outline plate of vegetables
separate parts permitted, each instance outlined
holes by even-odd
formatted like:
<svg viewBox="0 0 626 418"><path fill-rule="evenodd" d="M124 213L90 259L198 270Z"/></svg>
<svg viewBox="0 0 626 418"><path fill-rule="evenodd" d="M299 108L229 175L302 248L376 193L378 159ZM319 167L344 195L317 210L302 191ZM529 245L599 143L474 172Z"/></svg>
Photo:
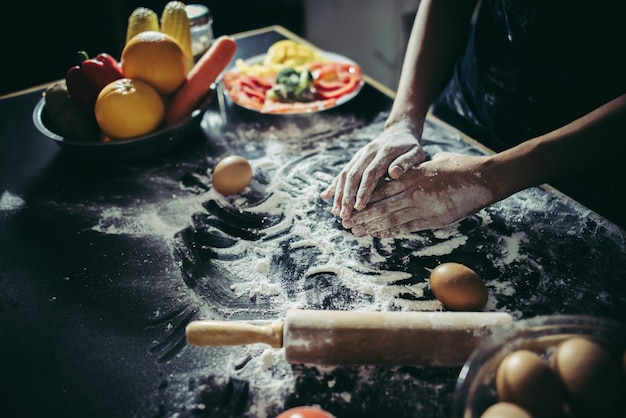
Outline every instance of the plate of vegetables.
<svg viewBox="0 0 626 418"><path fill-rule="evenodd" d="M226 96L239 106L263 114L304 114L317 112L333 108L347 102L356 96L364 84L361 67L352 60L339 54L319 50L291 40L282 40L273 44L266 53L246 59L240 59L235 62L235 67L225 72L222 81Z"/></svg>

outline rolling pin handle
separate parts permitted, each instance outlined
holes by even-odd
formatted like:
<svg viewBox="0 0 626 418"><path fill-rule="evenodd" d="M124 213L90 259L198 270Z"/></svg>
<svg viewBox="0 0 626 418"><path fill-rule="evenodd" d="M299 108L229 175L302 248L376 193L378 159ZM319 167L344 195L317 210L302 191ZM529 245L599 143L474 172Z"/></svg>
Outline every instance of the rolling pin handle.
<svg viewBox="0 0 626 418"><path fill-rule="evenodd" d="M266 324L259 325L241 321L223 321L197 320L189 323L186 328L186 339L189 344L199 346L226 346L241 345L257 343L264 343L276 348L281 348L283 345L283 321L273 321Z"/></svg>

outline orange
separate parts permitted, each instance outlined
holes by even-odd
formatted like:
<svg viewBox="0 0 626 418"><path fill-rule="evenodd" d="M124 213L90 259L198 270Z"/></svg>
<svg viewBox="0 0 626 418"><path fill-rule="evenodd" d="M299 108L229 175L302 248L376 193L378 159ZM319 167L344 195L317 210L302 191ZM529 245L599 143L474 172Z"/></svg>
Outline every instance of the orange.
<svg viewBox="0 0 626 418"><path fill-rule="evenodd" d="M95 116L102 132L113 138L128 138L146 134L154 130L161 124L165 114L165 105L159 93L150 85L142 81L128 78L123 78L107 84L99 93L95 106Z"/></svg>
<svg viewBox="0 0 626 418"><path fill-rule="evenodd" d="M129 78L142 80L150 84L161 94L166 95L175 91L185 78L187 72L185 55L176 40L169 35L158 31L143 31L131 38L125 45L121 55L121 64L124 75Z"/></svg>

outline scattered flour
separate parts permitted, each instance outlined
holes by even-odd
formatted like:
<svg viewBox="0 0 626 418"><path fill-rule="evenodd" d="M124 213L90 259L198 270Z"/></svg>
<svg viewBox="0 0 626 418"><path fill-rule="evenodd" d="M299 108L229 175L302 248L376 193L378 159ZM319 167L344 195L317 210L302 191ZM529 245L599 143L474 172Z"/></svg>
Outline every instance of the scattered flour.
<svg viewBox="0 0 626 418"><path fill-rule="evenodd" d="M520 231L513 233L510 237L504 236L502 238L503 243L505 247L505 251L503 251L505 256L500 263L504 264L510 264L516 260L520 257L520 247L521 243L527 241L527 237L525 233Z"/></svg>
<svg viewBox="0 0 626 418"><path fill-rule="evenodd" d="M392 239L376 240L372 237L356 237L338 226L338 220L328 212L321 211L319 193L332 179L332 174L319 168L336 165L336 151L327 151L335 145L348 146L355 136L359 139L371 137L370 133L361 131L318 141L314 138L310 143L302 140L300 131L295 127L281 127L281 136L270 130L264 139L262 155L250 160L255 174L270 180L269 185L250 185L259 189L266 198L260 202L251 204L246 194L250 189L239 195L228 197L223 196L211 189L202 193L188 193L181 184L181 191L167 201L158 203L140 202L133 207L104 207L93 230L107 234L124 234L161 237L170 244L175 234L190 224L193 214L205 212L202 204L214 199L221 206L263 216L282 217L280 222L262 231L263 239L255 241L239 240L236 245L225 248L212 248L219 255L213 262L221 265L222 271L228 271L233 279L229 285L234 297L246 296L251 299L265 298L284 308L303 301L288 300L273 267L273 257L287 247L291 251L315 251L315 257L304 272L305 277L326 273L336 276L343 286L359 294L372 296L371 310L388 309L393 306L408 310L441 310L439 302L423 298L428 284L425 276L421 282L403 285L396 284L412 277L412 273L399 269L389 270L386 265L398 249L402 249L407 261L412 258L445 256L466 245L469 237L455 225L433 231L431 235L408 234ZM500 254L495 254L492 261L504 266L520 258L520 246L526 237L522 231L501 238L502 249ZM253 154L258 143L246 140L257 132L241 132L242 138L229 138L229 141L239 141ZM503 278L496 278L489 285L500 294L510 294L513 290ZM484 226L492 221L487 212L481 211L476 215ZM162 182L171 187L172 179L151 178L151 182ZM207 168L207 177L201 181L209 186L211 169ZM293 131L293 138L285 138L284 133ZM412 298L400 298L408 294Z"/></svg>
<svg viewBox="0 0 626 418"><path fill-rule="evenodd" d="M4 191L0 197L0 211L15 211L21 209L25 205L25 201L20 197L8 191Z"/></svg>
<svg viewBox="0 0 626 418"><path fill-rule="evenodd" d="M148 236L160 237L169 242L177 232L189 224L192 214L202 210L201 204L204 198L191 194L186 194L179 196L174 196L167 202L151 203L139 202L133 207L106 206L101 209L97 222L91 229L104 234L117 235Z"/></svg>

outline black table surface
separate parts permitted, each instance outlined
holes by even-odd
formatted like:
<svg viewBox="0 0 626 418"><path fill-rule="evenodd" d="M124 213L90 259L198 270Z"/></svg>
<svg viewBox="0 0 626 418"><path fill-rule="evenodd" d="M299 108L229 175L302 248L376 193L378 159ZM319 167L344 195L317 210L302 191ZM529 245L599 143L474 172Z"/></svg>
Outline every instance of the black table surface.
<svg viewBox="0 0 626 418"><path fill-rule="evenodd" d="M450 415L450 401L460 367L316 366L286 363L283 351L259 344L217 348L191 347L184 340L184 326L193 319L280 319L288 308L356 310L441 310L427 286L428 272L440 262L457 261L474 268L483 278L489 290L488 311L508 311L517 319L556 314L586 314L626 321L626 253L624 231L570 199L544 186L525 190L449 228L384 240L353 237L342 229L318 194L356 150L379 132L393 99L370 80L355 99L330 111L304 116L261 116L215 99L189 141L163 155L137 162L95 162L71 154L37 131L31 117L43 89L35 89L0 100L0 380L0 415L28 417L271 417L291 406L317 404L341 417L444 417ZM225 199L210 187L211 168L229 153L246 156L254 167L254 181L244 193ZM440 122L431 118L426 125L424 144L428 155L443 150L480 154L487 151ZM278 26L238 35L238 59L263 53L271 43L293 35Z"/></svg>

